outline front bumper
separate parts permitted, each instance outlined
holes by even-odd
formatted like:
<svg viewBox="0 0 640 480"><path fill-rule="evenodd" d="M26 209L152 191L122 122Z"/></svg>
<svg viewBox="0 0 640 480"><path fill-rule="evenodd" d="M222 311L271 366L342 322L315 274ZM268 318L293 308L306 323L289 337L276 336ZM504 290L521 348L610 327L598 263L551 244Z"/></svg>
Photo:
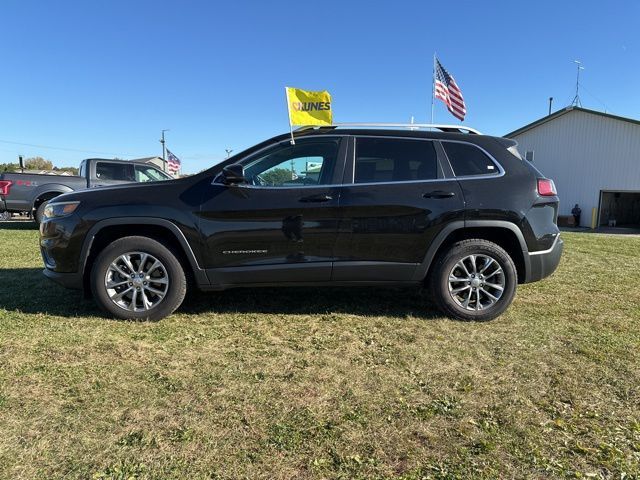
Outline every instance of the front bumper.
<svg viewBox="0 0 640 480"><path fill-rule="evenodd" d="M82 243L84 236L84 225L76 215L71 216L45 220L40 225L40 249L45 268L43 273L46 277L67 288L76 289L83 289L82 265L81 261Z"/></svg>
<svg viewBox="0 0 640 480"><path fill-rule="evenodd" d="M560 262L564 243L559 234L558 235L551 248L547 250L538 252L528 252L524 255L528 256L525 260L528 264L527 273L525 283L534 282L549 276L556 270Z"/></svg>
<svg viewBox="0 0 640 480"><path fill-rule="evenodd" d="M69 273L61 273L45 268L42 273L48 278L52 280L62 286L66 288L78 290L83 290L83 282L82 275L75 272Z"/></svg>

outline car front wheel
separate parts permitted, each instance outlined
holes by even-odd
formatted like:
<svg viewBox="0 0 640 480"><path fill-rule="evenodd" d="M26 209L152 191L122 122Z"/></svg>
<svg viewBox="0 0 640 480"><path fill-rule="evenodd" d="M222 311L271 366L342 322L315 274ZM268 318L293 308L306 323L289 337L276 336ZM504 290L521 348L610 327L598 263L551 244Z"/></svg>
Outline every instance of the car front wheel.
<svg viewBox="0 0 640 480"><path fill-rule="evenodd" d="M517 272L514 264L507 252L495 243L480 239L471 239L458 242L440 256L429 280L429 286L435 302L446 315L462 320L477 321L492 320L504 312L514 299L517 283Z"/></svg>
<svg viewBox="0 0 640 480"><path fill-rule="evenodd" d="M159 242L148 237L132 236L118 239L105 248L97 257L90 274L90 283L93 296L100 307L113 316L121 319L140 320L159 320L173 313L181 304L185 296L187 283L184 271L177 257Z"/></svg>

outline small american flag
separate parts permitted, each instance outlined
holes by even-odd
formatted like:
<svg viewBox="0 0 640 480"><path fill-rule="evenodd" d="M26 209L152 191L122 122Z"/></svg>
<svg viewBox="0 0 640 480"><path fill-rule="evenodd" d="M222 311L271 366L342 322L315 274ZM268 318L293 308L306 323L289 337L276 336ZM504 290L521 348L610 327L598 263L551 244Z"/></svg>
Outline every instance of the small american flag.
<svg viewBox="0 0 640 480"><path fill-rule="evenodd" d="M454 78L447 72L437 58L436 60L435 71L435 98L439 98L446 104L449 111L457 118L462 121L463 121L466 114L466 108L461 90L456 83Z"/></svg>
<svg viewBox="0 0 640 480"><path fill-rule="evenodd" d="M167 167L169 172L171 173L175 173L179 171L181 166L181 161L171 152L167 149Z"/></svg>

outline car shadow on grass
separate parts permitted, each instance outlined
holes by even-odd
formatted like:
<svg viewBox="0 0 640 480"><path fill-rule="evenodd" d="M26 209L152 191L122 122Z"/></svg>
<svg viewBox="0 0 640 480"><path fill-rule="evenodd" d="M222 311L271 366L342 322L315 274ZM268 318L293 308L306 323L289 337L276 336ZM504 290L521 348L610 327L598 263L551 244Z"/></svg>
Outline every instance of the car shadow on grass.
<svg viewBox="0 0 640 480"><path fill-rule="evenodd" d="M0 309L11 311L19 311L24 313L53 315L69 317L84 316L103 316L93 301L84 298L82 292L78 291L65 289L44 277L42 273L42 268L5 268L0 270Z"/></svg>
<svg viewBox="0 0 640 480"><path fill-rule="evenodd" d="M4 221L0 223L0 230L38 230L38 225L33 221Z"/></svg>
<svg viewBox="0 0 640 480"><path fill-rule="evenodd" d="M373 316L383 316L433 318L441 315L429 301L424 293L417 289L372 288L304 287L285 287L281 288L241 288L218 292L191 292L177 313L192 315L201 315L209 313L228 314L234 313L249 314L263 313L268 314L317 315L333 313ZM0 308L9 311L70 317L99 317L108 318L97 306L92 299L86 299L81 291L66 289L45 278L40 268L18 268L14 269L0 269Z"/></svg>
<svg viewBox="0 0 640 480"><path fill-rule="evenodd" d="M213 313L316 315L335 313L370 316L384 316L434 318L441 315L429 301L424 293L416 289L372 288L304 287L277 288L242 288L216 292L191 292L177 312L189 315L202 315ZM68 290L45 278L40 268L16 268L12 269L0 269L0 308L10 311L67 317L106 317L93 301L84 297L82 291Z"/></svg>
<svg viewBox="0 0 640 480"><path fill-rule="evenodd" d="M428 319L442 316L423 291L417 288L345 287L282 287L278 288L240 288L217 292L200 292L190 295L178 312L189 314L224 313L254 313L308 315L334 313L368 316L386 316L403 317L410 316Z"/></svg>

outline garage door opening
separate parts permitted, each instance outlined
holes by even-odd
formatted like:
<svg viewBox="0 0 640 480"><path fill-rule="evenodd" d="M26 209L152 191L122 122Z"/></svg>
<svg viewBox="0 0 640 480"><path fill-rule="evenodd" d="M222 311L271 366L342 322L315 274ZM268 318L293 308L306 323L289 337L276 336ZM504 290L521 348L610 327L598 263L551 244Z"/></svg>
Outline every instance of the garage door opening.
<svg viewBox="0 0 640 480"><path fill-rule="evenodd" d="M625 227L636 228L640 228L640 192L618 191L601 191L600 196L599 226Z"/></svg>

